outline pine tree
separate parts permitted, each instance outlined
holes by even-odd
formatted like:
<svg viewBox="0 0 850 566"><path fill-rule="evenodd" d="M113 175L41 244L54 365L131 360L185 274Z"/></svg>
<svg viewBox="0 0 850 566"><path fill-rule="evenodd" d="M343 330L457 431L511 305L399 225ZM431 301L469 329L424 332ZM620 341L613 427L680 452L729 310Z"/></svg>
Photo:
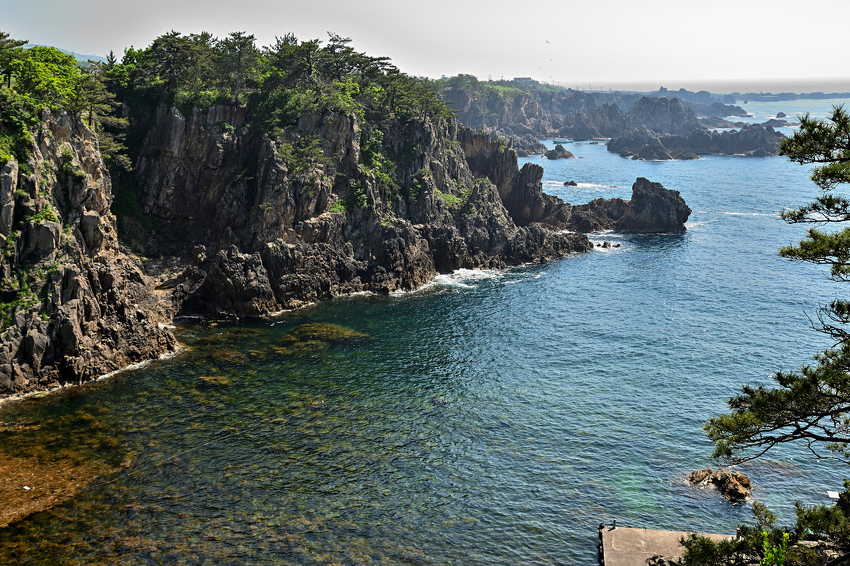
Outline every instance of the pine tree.
<svg viewBox="0 0 850 566"><path fill-rule="evenodd" d="M704 428L715 445L715 456L738 462L758 457L776 445L791 442L801 442L818 458L831 457L850 464L850 334L843 328L850 320L850 301L838 298L819 310L816 329L832 337L836 344L815 357L816 364L806 366L797 372L779 372L775 375L776 387L745 385L740 393L727 402L732 412L710 419ZM809 223L815 225L797 245L782 248L779 255L794 260L828 266L832 280L843 282L850 280L850 228L844 227L836 231L827 231L817 226L850 222L850 199L835 191L839 186L850 183L850 117L843 107L837 106L828 120L820 120L807 115L801 117L801 128L790 138L783 141L779 152L799 164L817 164L810 178L822 191L815 200L797 209L784 212L782 216L789 223Z"/></svg>
<svg viewBox="0 0 850 566"><path fill-rule="evenodd" d="M11 78L14 71L15 64L23 58L23 51L22 46L27 44L28 40L21 40L11 39L9 34L0 30L0 73L5 78L7 88L11 88Z"/></svg>

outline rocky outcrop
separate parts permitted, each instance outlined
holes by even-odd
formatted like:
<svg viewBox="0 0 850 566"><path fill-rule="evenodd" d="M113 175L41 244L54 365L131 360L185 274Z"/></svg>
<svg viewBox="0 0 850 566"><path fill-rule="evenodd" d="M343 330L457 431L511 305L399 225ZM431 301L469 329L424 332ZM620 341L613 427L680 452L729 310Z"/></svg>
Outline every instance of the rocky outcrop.
<svg viewBox="0 0 850 566"><path fill-rule="evenodd" d="M620 231L637 232L666 232L683 230L691 211L678 191L665 189L660 183L654 183L644 178L638 178L632 188L632 199L628 201L622 216L616 220L615 228Z"/></svg>
<svg viewBox="0 0 850 566"><path fill-rule="evenodd" d="M622 136L610 140L607 145L608 151L617 153L623 157L630 157L637 159L650 161L667 160L674 159L673 155L666 148L660 140L658 135L644 126L631 129Z"/></svg>
<svg viewBox="0 0 850 566"><path fill-rule="evenodd" d="M522 136L512 134L508 134L502 130L498 130L494 132L494 137L501 138L507 142L507 147L513 149L519 157L526 157L534 155L541 155L546 151L547 147L534 136L529 134Z"/></svg>
<svg viewBox="0 0 850 566"><path fill-rule="evenodd" d="M176 346L173 336L157 325L168 317L159 307L152 280L143 273L139 262L127 255L118 244L115 220L109 209L112 200L110 177L99 153L97 137L81 122L66 113L54 114L45 111L34 142L27 172L11 159L0 172L0 239L3 243L2 330L0 337L0 396L37 390L66 383L78 383L143 360L154 358Z"/></svg>
<svg viewBox="0 0 850 566"><path fill-rule="evenodd" d="M678 191L665 189L660 183L654 183L644 178L638 178L632 188L632 197L628 202L621 199L597 199L585 205L572 205L569 225L572 229L582 232L592 232L604 230L614 230L626 232L672 232L685 230L685 224L691 212Z"/></svg>
<svg viewBox="0 0 850 566"><path fill-rule="evenodd" d="M675 135L688 135L702 128L692 110L682 105L678 99L656 98L643 97L627 112L626 128L633 128L644 127L657 133L663 133Z"/></svg>
<svg viewBox="0 0 850 566"><path fill-rule="evenodd" d="M703 486L712 485L716 487L722 496L732 501L740 501L746 499L750 495L752 487L750 480L745 474L721 469L714 471L710 468L692 471L688 476L688 482L694 485Z"/></svg>
<svg viewBox="0 0 850 566"><path fill-rule="evenodd" d="M543 156L548 159L552 160L563 159L575 158L575 155L570 152L564 148L561 144L557 144L554 149L545 152Z"/></svg>
<svg viewBox="0 0 850 566"><path fill-rule="evenodd" d="M694 93L681 89L675 93L663 88L649 96L618 93L586 93L569 89L559 93L529 92L512 98L484 89L484 94L473 89L447 88L440 95L453 103L461 122L477 131L495 132L511 140L522 156L540 153L523 139L561 136L579 140L611 138L613 151L625 157L644 160L694 159L700 154L734 154L752 156L773 155L782 135L767 128L779 126L779 121L762 124L766 133L762 135L747 131L751 126L737 122L728 122L722 118L733 116L746 116L747 112L739 107L724 104L705 91ZM738 132L712 133L707 129L738 128Z"/></svg>
<svg viewBox="0 0 850 566"><path fill-rule="evenodd" d="M624 157L643 160L694 159L699 155L712 154L740 155L757 157L775 155L784 136L769 126L754 124L744 126L737 130L719 132L702 130L695 130L688 135L659 135L644 128L636 128L619 137L609 141L608 150Z"/></svg>
<svg viewBox="0 0 850 566"><path fill-rule="evenodd" d="M161 325L177 315L225 317L262 315L346 293L369 291L381 293L417 288L441 272L462 268L489 268L550 259L593 249L584 232L602 227L629 230L669 230L673 219L682 219L682 204L656 183L634 192L631 202L614 199L576 208L542 191L542 168L530 163L518 169L516 153L502 140L458 126L454 121L412 121L385 132L381 156L395 168L392 178L364 162L359 147L364 134L356 114L307 115L274 138L252 132L244 108L225 106L183 115L173 107L132 115L135 128L146 135L137 156L133 199L151 226L136 241L150 259L142 263L118 244L115 218L111 212L111 180L98 151L96 136L69 114L46 115L34 142L28 175L12 160L0 171L0 243L3 249L3 333L0 337L0 396L67 383L77 383L174 349L177 342Z"/></svg>
<svg viewBox="0 0 850 566"><path fill-rule="evenodd" d="M148 239L148 255L183 255L187 268L166 287L172 313L249 316L297 306L335 295L367 290L382 293L419 287L438 273L462 267L499 267L514 263L545 260L593 248L585 236L551 232L565 227L570 206L542 192L540 167L518 170L515 152L501 139L457 128L449 123L415 123L398 132L388 132L390 156L397 164L398 187L388 186L362 167L359 143L362 135L356 115L307 116L277 139L258 138L244 125L246 117L225 109L212 109L185 117L175 110L160 108L144 143L137 173L141 205L165 227ZM323 155L310 164L294 163L287 148L307 138L320 141ZM392 154L393 146L407 152L403 158Z"/></svg>

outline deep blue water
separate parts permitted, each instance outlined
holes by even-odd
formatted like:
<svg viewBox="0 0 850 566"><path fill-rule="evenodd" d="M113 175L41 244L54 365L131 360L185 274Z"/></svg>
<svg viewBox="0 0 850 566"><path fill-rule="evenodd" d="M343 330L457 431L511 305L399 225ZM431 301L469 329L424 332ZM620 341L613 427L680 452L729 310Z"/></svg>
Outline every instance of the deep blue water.
<svg viewBox="0 0 850 566"><path fill-rule="evenodd" d="M528 157L545 168L545 190L575 204L601 197L630 197L632 184L640 175L679 191L693 210L686 233L653 235L595 234L591 240L622 245L553 262L498 271L465 271L443 276L417 292L386 297L358 296L333 300L268 321L247 321L233 327L184 324L177 331L188 352L65 394L37 400L41 410L68 411L89 404L103 404L133 463L97 481L78 499L0 531L0 553L14 545L29 550L22 562L72 561L139 563L400 564L590 564L595 562L596 525L616 518L620 526L727 532L750 517L749 504L729 504L712 491L690 488L683 479L690 470L714 465L701 427L743 383L768 381L775 370L797 368L830 343L808 326L817 305L845 292L844 286L827 281L819 268L779 259L776 249L801 238L802 228L783 224L777 212L809 201L815 194L806 169L781 158L710 157L688 162L635 162L608 153L604 145L569 144L578 159L552 162ZM754 496L790 522L793 502L826 503L825 490L839 488L843 469L834 463L811 461L803 450L789 447L742 468L755 482ZM284 335L303 323L330 322L370 336L291 348ZM232 385L211 385L200 376L224 376Z"/></svg>

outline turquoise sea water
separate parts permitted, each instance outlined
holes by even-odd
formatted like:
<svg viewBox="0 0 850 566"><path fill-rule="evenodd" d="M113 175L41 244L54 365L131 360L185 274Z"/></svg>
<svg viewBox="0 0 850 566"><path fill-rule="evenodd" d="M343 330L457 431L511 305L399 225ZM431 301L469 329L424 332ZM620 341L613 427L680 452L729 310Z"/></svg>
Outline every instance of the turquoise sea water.
<svg viewBox="0 0 850 566"><path fill-rule="evenodd" d="M525 159L545 167L544 189L573 203L617 196L629 199L634 178L643 176L680 192L693 210L686 234L596 234L590 239L622 244L544 264L494 271L465 271L443 276L417 292L384 297L358 296L329 301L270 320L211 326L182 321L177 331L186 353L72 391L2 408L5 421L68 413L94 404L129 456L120 470L102 477L73 501L0 530L0 563L256 564L590 564L596 561L597 524L617 519L619 526L727 532L750 517L749 504L729 504L712 491L690 488L683 479L689 470L714 465L701 426L742 383L767 381L774 370L797 368L830 343L808 327L817 305L847 291L825 279L819 268L779 259L776 248L799 239L803 229L783 224L777 212L806 202L816 194L805 169L782 158L709 157L691 162L634 162L608 153L603 145L569 144L577 160ZM742 468L755 482L754 496L790 522L793 502L826 503L825 490L839 487L844 470L838 465L810 460L803 449L791 447ZM291 338L293 329L319 322L343 326L365 336Z"/></svg>

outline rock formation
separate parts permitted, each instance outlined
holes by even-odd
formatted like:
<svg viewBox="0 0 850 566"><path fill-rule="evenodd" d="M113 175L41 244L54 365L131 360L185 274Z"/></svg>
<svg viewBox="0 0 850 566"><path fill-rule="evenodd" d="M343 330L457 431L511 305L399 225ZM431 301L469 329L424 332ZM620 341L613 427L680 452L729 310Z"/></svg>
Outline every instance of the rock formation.
<svg viewBox="0 0 850 566"><path fill-rule="evenodd" d="M665 189L660 183L654 183L644 178L638 178L632 188L632 197L628 202L618 198L610 199L597 199L585 205L572 205L569 225L575 230L581 232L590 232L610 229L628 232L669 232L682 231L691 211L678 191Z"/></svg>
<svg viewBox="0 0 850 566"><path fill-rule="evenodd" d="M751 493L752 486L750 480L745 474L721 469L714 471L710 468L692 471L688 476L689 483L696 485L712 485L716 487L724 497L732 501L738 501L746 499Z"/></svg>
<svg viewBox="0 0 850 566"><path fill-rule="evenodd" d="M97 137L81 122L64 113L52 115L45 110L42 126L35 137L32 156L25 168L11 159L0 172L0 240L3 246L2 268L4 277L2 333L0 337L0 395L30 391L69 382L78 383L143 360L155 358L177 346L172 335L158 326L170 316L160 308L152 280L143 273L139 263L122 250L118 243L115 219L109 209L112 199L109 175L98 150Z"/></svg>
<svg viewBox="0 0 850 566"><path fill-rule="evenodd" d="M482 130L511 139L520 156L538 154L542 151L532 149L528 139L560 136L580 140L612 138L611 150L625 157L647 160L694 159L703 154L730 154L758 156L775 154L782 136L767 127L779 125L778 121L763 124L766 134L743 133L752 126L723 120L727 116L747 116L747 112L739 107L723 104L704 91L694 93L681 89L673 93L663 88L649 96L620 93L590 93L568 90L558 93L536 91L510 97L491 92L485 93L453 87L444 89L440 96L453 103L460 122L476 130ZM721 138L722 134L712 133L706 128L734 128L741 130ZM694 135L700 143L694 144ZM705 136L713 138L706 143Z"/></svg>
<svg viewBox="0 0 850 566"><path fill-rule="evenodd" d="M557 144L555 148L544 153L544 157L551 160L575 158L574 154L564 148L562 144Z"/></svg>
<svg viewBox="0 0 850 566"><path fill-rule="evenodd" d="M116 218L111 214L112 182L99 153L96 136L70 114L44 114L26 169L11 160L0 173L0 242L3 248L4 298L0 358L0 396L88 380L138 361L154 358L177 347L175 339L162 325L178 314L223 317L263 315L333 296L367 290L380 293L417 288L440 272L547 260L594 248L583 232L605 228L640 231L681 229L689 211L677 193L639 178L630 201L615 199L574 207L542 192L542 168L529 163L519 170L516 153L501 141L445 121L414 121L387 133L386 151L396 167L393 178L381 177L364 164L360 146L363 134L356 114L304 115L296 126L273 138L252 132L243 107L219 106L184 116L175 108L160 107L131 114L135 128L145 134L137 156L131 198L150 226L134 225L132 216L124 218L131 243L151 259L143 261L118 244Z"/></svg>
<svg viewBox="0 0 850 566"><path fill-rule="evenodd" d="M745 125L738 130L720 132L701 130L694 130L688 135L659 135L645 128L634 128L621 137L611 139L608 144L608 150L633 159L650 160L681 159L696 159L698 155L711 154L739 155L760 157L775 154L784 136L769 126L765 127L759 124Z"/></svg>
<svg viewBox="0 0 850 566"><path fill-rule="evenodd" d="M508 142L508 147L514 150L519 157L525 157L542 154L546 152L546 146L538 140L535 136L528 134L524 136L519 136L512 134L508 134L501 130L497 130L493 133L496 138L503 138Z"/></svg>

